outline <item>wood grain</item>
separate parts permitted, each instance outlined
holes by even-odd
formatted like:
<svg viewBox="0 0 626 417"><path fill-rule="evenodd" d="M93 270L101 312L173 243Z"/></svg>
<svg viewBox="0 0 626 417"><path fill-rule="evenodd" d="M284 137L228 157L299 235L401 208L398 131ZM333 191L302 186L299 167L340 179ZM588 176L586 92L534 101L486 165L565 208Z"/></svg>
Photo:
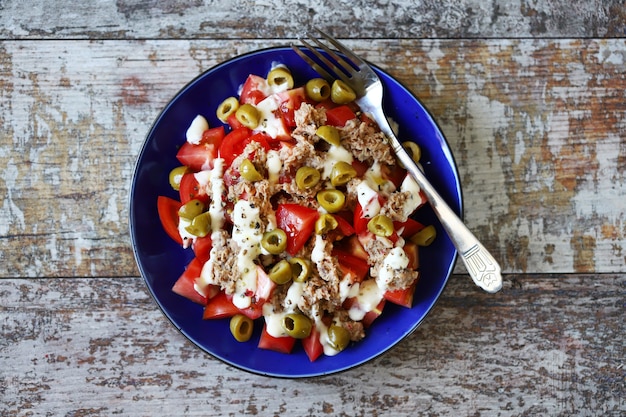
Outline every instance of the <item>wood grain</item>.
<svg viewBox="0 0 626 417"><path fill-rule="evenodd" d="M0 279L0 412L3 416L40 415L102 416L107 415L154 415L146 410L159 410L161 415L189 415L222 416L249 415L455 416L462 415L517 416L621 416L625 410L623 318L626 281L623 275L555 275L539 277L527 274L510 276L505 288L494 296L479 291L464 274L453 276L439 303L416 332L387 354L354 370L330 376L303 380L273 379L236 370L200 352L173 328L157 309L139 278Z"/></svg>
<svg viewBox="0 0 626 417"><path fill-rule="evenodd" d="M467 223L501 262L504 273L626 272L625 174L626 158L626 43L624 39L585 40L348 40L348 45L398 78L425 103L439 123L455 155L463 185ZM0 277L97 277L138 275L128 239L128 195L134 164L144 138L162 107L186 82L217 63L241 53L272 45L284 45L287 40L217 40L211 41L175 40L167 41L5 41L0 43L0 91L2 107L0 114L0 193L3 197L0 215Z"/></svg>
<svg viewBox="0 0 626 417"><path fill-rule="evenodd" d="M162 2L151 0L124 0L89 2L70 0L51 5L44 1L4 0L0 9L0 37L10 39L213 39L294 38L313 26L325 28L336 36L355 38L499 38L557 37L576 38L601 37L624 37L626 33L626 14L623 0L529 0L487 2L480 0L436 1L384 0L340 0L320 2L311 0L294 2L284 0L272 1L224 1L179 0Z"/></svg>

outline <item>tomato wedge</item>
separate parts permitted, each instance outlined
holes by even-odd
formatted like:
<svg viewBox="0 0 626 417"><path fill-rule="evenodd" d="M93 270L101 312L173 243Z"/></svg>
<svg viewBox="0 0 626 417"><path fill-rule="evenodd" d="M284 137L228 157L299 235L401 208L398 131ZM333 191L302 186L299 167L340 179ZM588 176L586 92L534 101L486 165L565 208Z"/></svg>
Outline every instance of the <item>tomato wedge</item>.
<svg viewBox="0 0 626 417"><path fill-rule="evenodd" d="M370 267L367 261L342 250L337 248L334 248L331 253L338 261L341 269L344 274L351 274L354 278L356 282L362 282L368 274Z"/></svg>
<svg viewBox="0 0 626 417"><path fill-rule="evenodd" d="M310 361L313 362L319 358L323 352L323 346L320 339L321 335L319 331L314 327L308 337L302 339L302 346Z"/></svg>
<svg viewBox="0 0 626 417"><path fill-rule="evenodd" d="M188 265L183 273L177 280L172 288L173 292L186 298L198 304L205 305L207 304L207 297L197 291L195 287L195 283L201 272L203 263L196 258L194 258Z"/></svg>
<svg viewBox="0 0 626 417"><path fill-rule="evenodd" d="M356 118L357 117L353 110L349 106L345 105L341 105L327 110L326 113L327 120L327 124L332 126L339 127L343 127L347 122Z"/></svg>
<svg viewBox="0 0 626 417"><path fill-rule="evenodd" d="M294 346L296 339L288 336L284 337L274 337L269 334L267 330L266 326L264 326L259 342L258 346L259 348L271 350L282 353L290 353Z"/></svg>
<svg viewBox="0 0 626 417"><path fill-rule="evenodd" d="M240 96L240 103L243 104L248 103L253 104L257 104L268 96L267 91L269 91L269 87L268 83L266 79L257 75L250 74L247 78L242 88Z"/></svg>
<svg viewBox="0 0 626 417"><path fill-rule="evenodd" d="M220 126L205 131L199 144L193 144L186 141L179 149L176 156L179 162L195 171L199 171L205 169L210 169L212 166L212 162L217 156L217 152L221 142L225 134L224 126Z"/></svg>
<svg viewBox="0 0 626 417"><path fill-rule="evenodd" d="M181 204L184 204L193 199L197 199L208 205L209 200L209 195L201 188L199 183L196 178L195 173L190 172L183 175L180 182L179 191L180 198L181 200Z"/></svg>
<svg viewBox="0 0 626 417"><path fill-rule="evenodd" d="M315 223L319 216L319 212L317 210L296 204L286 203L288 204L279 204L276 210L277 226L287 234L287 247L286 251L293 256L300 251L310 237L315 227Z"/></svg>
<svg viewBox="0 0 626 417"><path fill-rule="evenodd" d="M241 127L231 131L224 138L219 149L218 155L224 159L225 168L230 167L232 162L243 150L249 142L249 139L252 133L251 130L245 127Z"/></svg>
<svg viewBox="0 0 626 417"><path fill-rule="evenodd" d="M164 230L170 238L171 238L176 242L182 245L183 242L178 230L178 224L179 220L178 211L181 206L181 203L171 198L164 196L159 196L157 199L157 208L160 221Z"/></svg>
<svg viewBox="0 0 626 417"><path fill-rule="evenodd" d="M412 307L414 295L415 288L417 284L417 280L413 284L405 289L400 290L388 291L384 293L384 299L395 304L408 308Z"/></svg>
<svg viewBox="0 0 626 417"><path fill-rule="evenodd" d="M204 263L209 259L212 246L212 242L210 234L204 237L199 237L195 238L192 244L192 248L195 255L198 260Z"/></svg>
<svg viewBox="0 0 626 417"><path fill-rule="evenodd" d="M226 295L224 291L222 291L208 301L204 310L203 317L204 320L212 319L216 319L229 318L237 314L241 312L232 302L230 298Z"/></svg>
<svg viewBox="0 0 626 417"><path fill-rule="evenodd" d="M409 217L406 222L394 222L394 229L401 232L400 235L404 238L410 237L417 233L425 227L423 224Z"/></svg>
<svg viewBox="0 0 626 417"><path fill-rule="evenodd" d="M294 115L296 110L300 108L301 104L306 100L306 95L304 86L292 89L277 94L280 102L279 109L283 119L288 127L292 128L296 127L295 119Z"/></svg>

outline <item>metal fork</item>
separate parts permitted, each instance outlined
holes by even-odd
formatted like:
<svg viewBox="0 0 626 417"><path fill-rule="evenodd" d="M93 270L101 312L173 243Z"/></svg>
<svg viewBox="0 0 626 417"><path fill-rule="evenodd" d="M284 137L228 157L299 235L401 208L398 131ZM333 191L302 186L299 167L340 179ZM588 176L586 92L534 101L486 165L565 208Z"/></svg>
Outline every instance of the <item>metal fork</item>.
<svg viewBox="0 0 626 417"><path fill-rule="evenodd" d="M383 93L383 84L372 68L364 61L337 40L317 29L320 36L343 56L338 54L317 37L312 34L307 34L310 40L328 55L326 56L304 39L298 39L318 61L316 61L297 47L291 44L292 49L319 74L330 82L340 79L352 88L357 96L356 102L362 111L373 118L387 137L396 155L423 191L458 252L475 284L491 294L501 289L502 285L501 269L497 262L448 205L431 184L395 135L384 113L382 105Z"/></svg>

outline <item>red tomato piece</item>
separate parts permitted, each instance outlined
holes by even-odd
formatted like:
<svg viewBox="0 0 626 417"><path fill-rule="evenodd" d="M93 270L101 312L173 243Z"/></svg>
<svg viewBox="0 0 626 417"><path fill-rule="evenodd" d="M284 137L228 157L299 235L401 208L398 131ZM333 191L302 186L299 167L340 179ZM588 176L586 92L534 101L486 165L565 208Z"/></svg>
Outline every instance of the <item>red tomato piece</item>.
<svg viewBox="0 0 626 417"><path fill-rule="evenodd" d="M205 169L210 169L212 166L212 162L217 156L217 152L221 142L224 137L225 133L223 125L205 131L199 144L193 144L186 141L179 149L176 156L179 162L195 171L199 171Z"/></svg>
<svg viewBox="0 0 626 417"><path fill-rule="evenodd" d="M406 241L403 249L409 260L407 267L409 269L417 269L419 266L419 254L418 245L410 241Z"/></svg>
<svg viewBox="0 0 626 417"><path fill-rule="evenodd" d="M386 302L387 301L383 298L375 308L375 309L370 311L366 313L362 321L363 324L366 328L371 326L372 322L382 314Z"/></svg>
<svg viewBox="0 0 626 417"><path fill-rule="evenodd" d="M381 171L383 178L384 178L390 181L394 184L396 188L400 188L401 185L407 175L407 171L398 164L392 166L388 165L383 165Z"/></svg>
<svg viewBox="0 0 626 417"><path fill-rule="evenodd" d="M267 97L267 93L269 90L269 86L266 79L257 75L250 74L243 85L242 90L240 96L240 103L243 104L248 103L257 105L261 101Z"/></svg>
<svg viewBox="0 0 626 417"><path fill-rule="evenodd" d="M296 110L300 108L301 104L306 100L305 87L299 87L279 93L277 93L280 103L279 108L283 119L288 127L295 128L296 126L294 115Z"/></svg>
<svg viewBox="0 0 626 417"><path fill-rule="evenodd" d="M182 205L193 199L197 199L201 201L205 204L208 204L209 200L209 196L204 189L201 188L200 185L195 176L195 174L190 172L183 175L180 182L179 191L181 202Z"/></svg>
<svg viewBox="0 0 626 417"><path fill-rule="evenodd" d="M350 107L346 105L342 105L327 110L326 114L327 118L327 124L332 126L339 127L343 127L347 122L356 118L356 115Z"/></svg>
<svg viewBox="0 0 626 417"><path fill-rule="evenodd" d="M244 126L237 118L235 113L233 112L227 119L227 123L231 128L231 130L234 130Z"/></svg>
<svg viewBox="0 0 626 417"><path fill-rule="evenodd" d="M353 235L355 233L355 229L354 228L350 223L343 215L335 214L333 216L337 221L338 224L337 229L344 237L348 237Z"/></svg>
<svg viewBox="0 0 626 417"><path fill-rule="evenodd" d="M296 204L279 204L276 211L276 215L278 227L287 233L287 252L293 256L303 247L311 235L315 227L315 223L319 216L319 212L315 209L309 208Z"/></svg>
<svg viewBox="0 0 626 417"><path fill-rule="evenodd" d="M207 297L196 290L195 285L196 280L199 278L203 264L195 257L189 264L183 273L177 280L172 288L173 292L186 298L196 303L203 305L207 305Z"/></svg>
<svg viewBox="0 0 626 417"><path fill-rule="evenodd" d="M413 284L405 289L390 291L385 292L384 297L386 300L393 303L407 308L411 308L413 303L414 293L417 282L417 280Z"/></svg>
<svg viewBox="0 0 626 417"><path fill-rule="evenodd" d="M264 326L259 342L258 346L259 348L271 350L282 353L290 353L294 346L296 339L288 336L284 337L274 337L270 335L267 331L266 326Z"/></svg>
<svg viewBox="0 0 626 417"><path fill-rule="evenodd" d="M358 235L352 235L338 243L336 247L347 253L351 255L367 262L369 258L369 256L359 239Z"/></svg>
<svg viewBox="0 0 626 417"><path fill-rule="evenodd" d="M355 159L354 161L353 159L352 165L355 169L357 171L357 175L359 178L363 177L369 168L369 166L366 162Z"/></svg>
<svg viewBox="0 0 626 417"><path fill-rule="evenodd" d="M178 224L179 220L178 211L181 206L181 203L171 198L164 196L159 196L157 199L157 208L160 221L164 230L170 238L179 244L184 244L178 230Z"/></svg>
<svg viewBox="0 0 626 417"><path fill-rule="evenodd" d="M249 142L249 139L252 133L251 130L245 127L241 127L231 131L224 138L219 149L218 155L224 159L226 168L230 166L232 162L243 150Z"/></svg>
<svg viewBox="0 0 626 417"><path fill-rule="evenodd" d="M197 259L204 264L209 259L210 255L210 251L212 247L212 242L210 234L204 237L199 237L195 238L192 244L192 248Z"/></svg>
<svg viewBox="0 0 626 417"><path fill-rule="evenodd" d="M214 319L229 318L235 315L240 313L240 310L234 305L229 297L221 290L220 292L208 301L203 314L203 319Z"/></svg>
<svg viewBox="0 0 626 417"><path fill-rule="evenodd" d="M344 274L351 274L354 278L356 282L362 282L368 274L370 267L367 261L351 254L340 249L334 248L331 253L338 261L341 269Z"/></svg>
<svg viewBox="0 0 626 417"><path fill-rule="evenodd" d="M261 266L257 266L257 286L251 305L244 309L240 309L240 312L253 320L260 318L263 314L263 306L267 300L271 297L272 292L276 288L276 284L271 280Z"/></svg>
<svg viewBox="0 0 626 417"><path fill-rule="evenodd" d="M400 235L404 238L410 237L424 228L425 226L421 223L409 217L406 222L394 222L394 230L401 232Z"/></svg>
<svg viewBox="0 0 626 417"><path fill-rule="evenodd" d="M321 335L319 331L315 328L313 328L309 336L303 339L302 340L302 346L310 361L313 362L321 356L323 352L323 346L320 339Z"/></svg>
<svg viewBox="0 0 626 417"><path fill-rule="evenodd" d="M368 228L367 226L370 219L363 217L363 209L361 205L357 201L354 213L354 218L353 223L354 229L356 234L361 234L368 233Z"/></svg>

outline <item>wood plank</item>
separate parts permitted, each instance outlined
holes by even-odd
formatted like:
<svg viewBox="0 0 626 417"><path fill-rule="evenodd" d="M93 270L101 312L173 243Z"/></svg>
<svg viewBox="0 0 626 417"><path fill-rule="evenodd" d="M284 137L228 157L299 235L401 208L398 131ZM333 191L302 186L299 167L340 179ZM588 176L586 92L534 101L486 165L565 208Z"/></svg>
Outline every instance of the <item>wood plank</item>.
<svg viewBox="0 0 626 417"><path fill-rule="evenodd" d="M253 375L227 366L198 351L170 325L150 298L140 278L2 279L0 285L0 414L5 415L170 415L366 415L389 416L442 415L588 415L617 416L625 412L623 295L626 285L625 275L512 275L501 292L492 296L479 291L464 274L453 276L439 303L420 328L396 348L364 366L340 374L307 380L282 380Z"/></svg>
<svg viewBox="0 0 626 417"><path fill-rule="evenodd" d="M462 177L467 222L501 262L504 272L626 272L626 231L624 198L626 194L626 76L623 70L626 53L626 40L524 40L406 40L348 41L348 45L398 78L425 103L438 121L452 148ZM0 130L0 194L3 198L0 213L0 277L77 276L137 276L129 240L127 199L134 163L144 138L161 108L186 82L204 70L236 54L271 45L285 44L286 40L263 41L5 41L0 43Z"/></svg>
<svg viewBox="0 0 626 417"><path fill-rule="evenodd" d="M88 2L73 0L57 2L51 8L48 2L37 1L5 0L0 9L0 37L6 39L147 39L218 38L222 39L296 37L313 25L319 26L339 37L359 38L489 38L566 37L570 38L603 37L624 37L626 33L626 15L623 0L583 1L546 0L505 2L485 2L480 0L430 1L415 2L410 0L376 1L369 0L322 2L310 0L296 3L284 0L268 2L240 1L204 1L181 0L167 2L127 0Z"/></svg>

